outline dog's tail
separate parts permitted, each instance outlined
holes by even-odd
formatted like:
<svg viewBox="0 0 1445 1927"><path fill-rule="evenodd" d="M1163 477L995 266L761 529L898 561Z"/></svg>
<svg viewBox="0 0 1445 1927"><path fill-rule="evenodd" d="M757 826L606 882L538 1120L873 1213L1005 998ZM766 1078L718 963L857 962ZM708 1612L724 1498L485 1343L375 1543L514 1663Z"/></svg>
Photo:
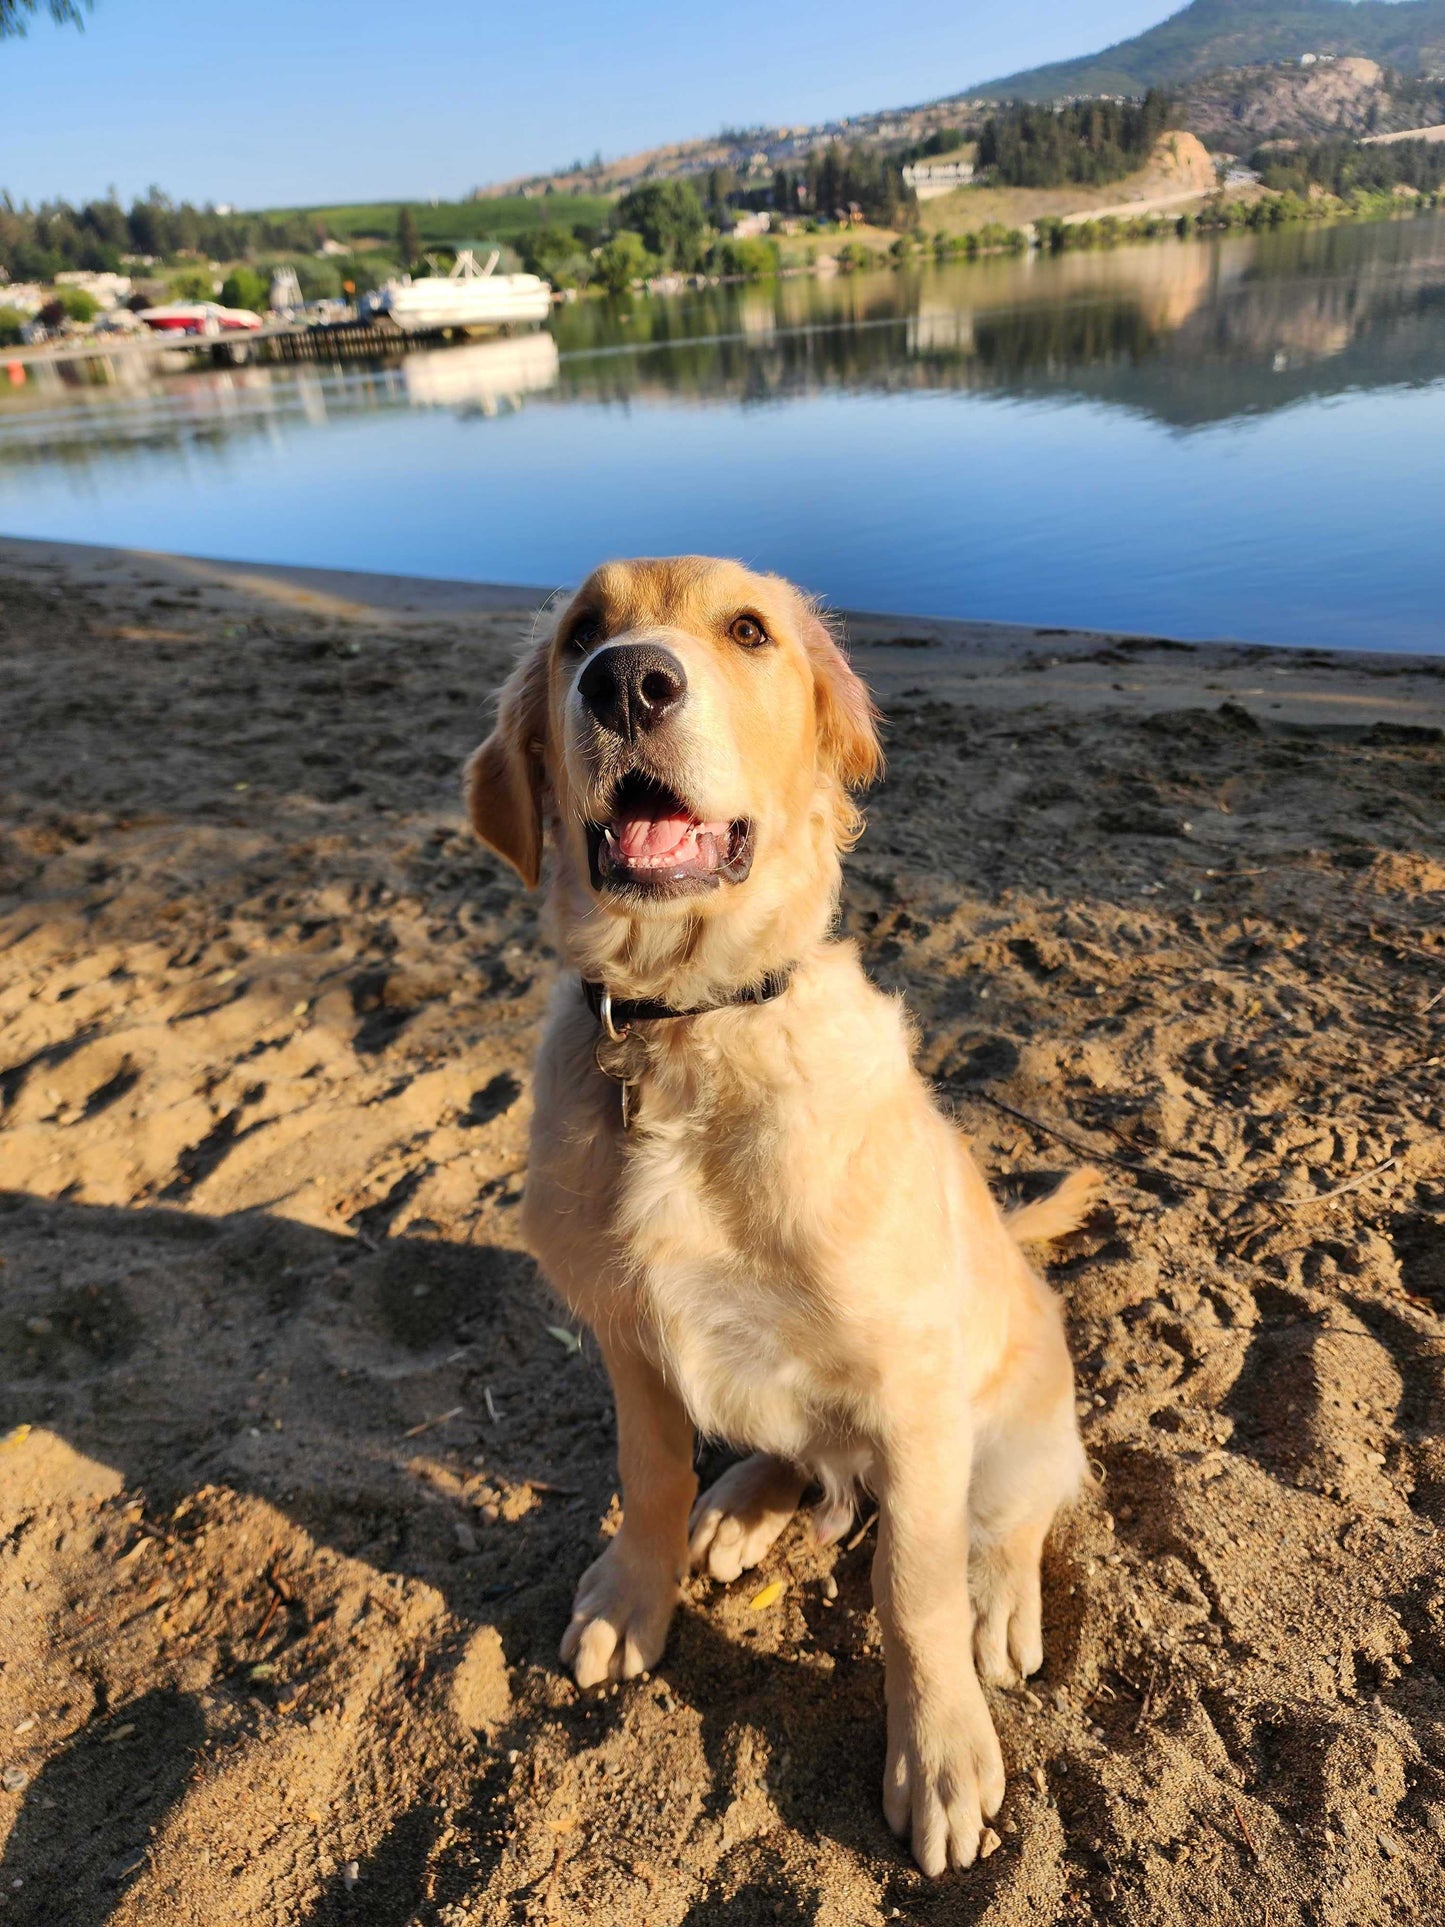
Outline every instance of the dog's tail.
<svg viewBox="0 0 1445 1927"><path fill-rule="evenodd" d="M1051 1242L1077 1228L1085 1219L1102 1192L1105 1181L1103 1173L1087 1165L1071 1173L1047 1196L1006 1214L1005 1224L1019 1243Z"/></svg>

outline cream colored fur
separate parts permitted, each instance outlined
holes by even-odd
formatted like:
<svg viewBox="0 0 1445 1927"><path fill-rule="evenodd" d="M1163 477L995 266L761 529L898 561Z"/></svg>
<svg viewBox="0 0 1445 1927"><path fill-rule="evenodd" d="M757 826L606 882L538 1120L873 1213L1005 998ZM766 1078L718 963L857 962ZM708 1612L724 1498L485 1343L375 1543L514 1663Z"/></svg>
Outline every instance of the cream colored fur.
<svg viewBox="0 0 1445 1927"><path fill-rule="evenodd" d="M813 1478L825 1486L824 1534L841 1531L856 1481L876 1492L880 1513L873 1588L885 1642L888 1737L884 1811L929 1874L970 1864L1004 1791L1002 1757L980 1684L1034 1672L1042 1661L1038 1559L1051 1520L1082 1478L1071 1367L1056 1299L1024 1258L1018 1240L1058 1236L1086 1210L1097 1175L1077 1174L1053 1198L1003 1218L960 1137L914 1069L903 1007L868 983L853 947L830 936L844 851L859 828L849 792L881 769L872 704L830 635L795 589L729 564L689 558L607 566L586 583L551 637L535 645L503 691L497 728L468 766L474 826L535 885L545 864L550 930L564 960L538 1062L524 1231L551 1284L596 1334L614 1384L624 1505L622 1527L582 1577L561 1652L584 1687L656 1664L690 1559L726 1581L763 1558ZM688 696L646 747L654 771L706 818L752 818L757 852L747 881L672 902L625 906L591 888L584 825L605 806L599 748L575 682L591 648L569 641L584 616L600 638L659 642L686 665ZM789 966L790 988L772 1002L648 1024L638 1119L624 1134L616 1087L594 1063L597 1026L579 992L578 975L603 981L614 995L699 1005ZM698 1501L692 1461L695 1428L752 1451ZM728 627L745 610L766 629L767 648L740 649Z"/></svg>

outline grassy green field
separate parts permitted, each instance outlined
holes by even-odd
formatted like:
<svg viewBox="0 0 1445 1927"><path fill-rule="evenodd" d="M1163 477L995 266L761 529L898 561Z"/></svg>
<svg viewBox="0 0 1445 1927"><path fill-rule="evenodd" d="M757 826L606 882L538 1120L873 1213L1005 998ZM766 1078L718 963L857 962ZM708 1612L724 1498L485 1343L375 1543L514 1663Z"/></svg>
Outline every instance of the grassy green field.
<svg viewBox="0 0 1445 1927"><path fill-rule="evenodd" d="M506 242L546 224L596 226L605 223L613 202L601 196L554 195L531 198L516 196L454 202L389 202L268 210L267 214L301 214L324 223L330 236L342 241L375 236L389 243L395 238L401 206L410 207L423 246L488 241Z"/></svg>

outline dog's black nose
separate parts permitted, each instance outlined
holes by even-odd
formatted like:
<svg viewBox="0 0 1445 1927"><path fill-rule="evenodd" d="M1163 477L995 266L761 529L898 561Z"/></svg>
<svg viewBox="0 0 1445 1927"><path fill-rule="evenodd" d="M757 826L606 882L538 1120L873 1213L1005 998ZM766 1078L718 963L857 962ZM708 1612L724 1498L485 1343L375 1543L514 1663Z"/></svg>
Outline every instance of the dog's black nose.
<svg viewBox="0 0 1445 1927"><path fill-rule="evenodd" d="M595 718L604 728L628 741L657 727L678 705L687 691L687 678L681 661L670 652L652 643L610 645L599 651L585 664L577 689Z"/></svg>

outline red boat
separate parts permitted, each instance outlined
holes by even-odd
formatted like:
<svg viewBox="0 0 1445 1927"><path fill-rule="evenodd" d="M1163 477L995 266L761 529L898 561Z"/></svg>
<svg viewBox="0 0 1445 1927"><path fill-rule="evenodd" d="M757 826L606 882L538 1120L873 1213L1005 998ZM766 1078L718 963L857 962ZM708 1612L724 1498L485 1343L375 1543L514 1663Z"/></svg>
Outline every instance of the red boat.
<svg viewBox="0 0 1445 1927"><path fill-rule="evenodd" d="M264 325L261 317L252 311L226 307L214 302L179 302L139 311L139 319L156 332L201 336L214 336L230 332L246 332L258 330Z"/></svg>

